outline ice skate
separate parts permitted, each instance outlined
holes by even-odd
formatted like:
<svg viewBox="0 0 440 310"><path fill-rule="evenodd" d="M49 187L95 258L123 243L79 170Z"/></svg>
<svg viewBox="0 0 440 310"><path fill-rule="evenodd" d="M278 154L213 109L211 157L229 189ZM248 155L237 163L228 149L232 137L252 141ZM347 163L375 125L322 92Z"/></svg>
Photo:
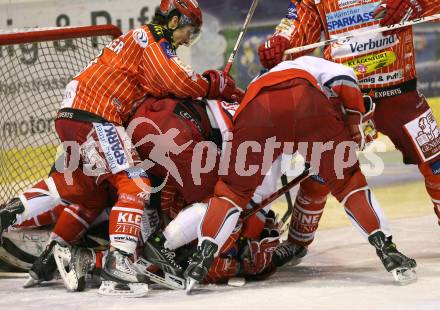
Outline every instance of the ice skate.
<svg viewBox="0 0 440 310"><path fill-rule="evenodd" d="M14 198L5 205L4 204L0 205L0 241L1 243L1 238L3 231L12 225L16 222L16 215L24 212L24 207L19 198Z"/></svg>
<svg viewBox="0 0 440 310"><path fill-rule="evenodd" d="M36 285L44 281L49 281L54 278L57 267L53 254L53 249L57 242L52 241L35 261L32 266L29 272L29 277L23 286L24 288L28 288Z"/></svg>
<svg viewBox="0 0 440 310"><path fill-rule="evenodd" d="M60 274L66 288L70 291L84 291L86 284L86 279L87 273L93 270L96 258L95 253L92 249L76 247L71 248L62 246L57 243L54 248L54 258Z"/></svg>
<svg viewBox="0 0 440 310"><path fill-rule="evenodd" d="M288 241L285 241L277 246L274 252L272 257L272 261L275 266L280 267L290 262L294 266L299 264L308 251L306 246L298 245L292 243Z"/></svg>
<svg viewBox="0 0 440 310"><path fill-rule="evenodd" d="M406 256L397 250L396 246L391 240L391 238L387 238L382 231L377 231L368 237L369 242L376 248L376 252L382 262L384 266L387 271L392 273L394 280L400 284L404 285L412 282L417 280L416 267L417 265L415 260Z"/></svg>
<svg viewBox="0 0 440 310"><path fill-rule="evenodd" d="M144 283L127 283L125 284L112 281L103 281L101 285L98 290L98 295L108 296L112 296L132 298L138 298L146 296L148 293L148 284Z"/></svg>
<svg viewBox="0 0 440 310"><path fill-rule="evenodd" d="M165 238L161 232L152 235L146 242L143 249L142 256L143 256L136 264L138 271L147 276L152 281L163 286L173 289L185 289L185 280L183 277L183 268L175 261L176 253L164 247Z"/></svg>
<svg viewBox="0 0 440 310"><path fill-rule="evenodd" d="M190 262L184 274L184 275L187 280L187 293L189 294L195 284L201 282L206 276L214 260L214 256L218 249L218 245L213 242L209 240L204 239L198 249L192 257Z"/></svg>
<svg viewBox="0 0 440 310"><path fill-rule="evenodd" d="M147 281L146 277L138 273L129 255L118 250L111 250L107 256L106 261L103 268L102 275L104 279L116 282L125 284L130 283L137 283L141 282L146 283Z"/></svg>

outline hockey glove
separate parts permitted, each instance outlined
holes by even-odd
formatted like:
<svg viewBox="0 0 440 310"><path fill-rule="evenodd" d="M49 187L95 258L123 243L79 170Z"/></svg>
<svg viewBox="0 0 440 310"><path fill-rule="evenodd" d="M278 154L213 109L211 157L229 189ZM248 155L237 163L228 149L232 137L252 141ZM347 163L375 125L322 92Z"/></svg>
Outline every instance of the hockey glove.
<svg viewBox="0 0 440 310"><path fill-rule="evenodd" d="M237 89L235 84L235 80L227 73L219 70L208 70L203 73L203 76L208 80L209 84L208 91L206 97L208 99L222 99L229 102L233 102L235 98L233 98L236 93Z"/></svg>
<svg viewBox="0 0 440 310"><path fill-rule="evenodd" d="M372 118L374 113L375 105L370 96L364 96L364 101L366 112L362 113L358 111L350 109L345 109L345 122L352 136L353 141L357 143L359 147L359 150L362 150L376 138L377 138L377 132Z"/></svg>
<svg viewBox="0 0 440 310"><path fill-rule="evenodd" d="M279 244L279 236L274 238L269 237L264 239L260 241L252 241L248 240L247 251L244 251L244 257L242 257L242 271L243 275L256 275L264 273L268 270L273 268L272 261L272 257L274 252Z"/></svg>
<svg viewBox="0 0 440 310"><path fill-rule="evenodd" d="M285 50L289 48L290 42L287 38L281 35L274 35L265 42L259 47L258 51L260 62L262 66L268 69L272 68L278 64L283 61L283 54Z"/></svg>
<svg viewBox="0 0 440 310"><path fill-rule="evenodd" d="M239 268L238 262L235 258L218 256L214 260L205 279L205 282L210 283L225 283L228 279L233 277L237 275Z"/></svg>
<svg viewBox="0 0 440 310"><path fill-rule="evenodd" d="M425 10L426 5L424 0L382 0L382 3L374 10L373 17L376 19L380 19L380 26L387 26L396 24L421 17ZM398 29L384 32L384 35L391 35L396 33L400 30L402 30L402 28Z"/></svg>

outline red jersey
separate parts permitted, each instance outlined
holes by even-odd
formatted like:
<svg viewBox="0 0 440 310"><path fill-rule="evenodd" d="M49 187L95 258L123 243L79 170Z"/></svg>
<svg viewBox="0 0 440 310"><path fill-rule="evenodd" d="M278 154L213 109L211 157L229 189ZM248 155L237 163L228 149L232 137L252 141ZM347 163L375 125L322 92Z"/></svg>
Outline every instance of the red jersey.
<svg viewBox="0 0 440 310"><path fill-rule="evenodd" d="M191 98L204 97L208 89L208 81L200 75L193 72L191 68L182 64L176 53L169 31L158 25L150 24L128 32L115 40L102 50L101 54L95 59L79 74L67 86L62 108L71 108L90 112L118 125L122 124L146 95L151 95L155 97L161 97L172 95L183 98Z"/></svg>
<svg viewBox="0 0 440 310"><path fill-rule="evenodd" d="M382 97L399 94L406 88L415 88L416 71L415 66L415 53L413 45L412 27L408 27L397 34L389 36L385 36L381 33L363 36L359 36L332 44L325 48L325 58L348 66L354 69L362 89L374 89L371 94L376 97ZM291 0L287 16L277 29L276 33L285 36L290 39L291 47L295 47L315 43L320 40L322 31L324 31L327 38L333 38L380 27L379 22L373 18L373 12L381 2L376 0L304 0L300 1ZM428 7L425 16L440 12L440 7L437 0L426 0ZM404 88L395 87L394 86L398 85Z"/></svg>

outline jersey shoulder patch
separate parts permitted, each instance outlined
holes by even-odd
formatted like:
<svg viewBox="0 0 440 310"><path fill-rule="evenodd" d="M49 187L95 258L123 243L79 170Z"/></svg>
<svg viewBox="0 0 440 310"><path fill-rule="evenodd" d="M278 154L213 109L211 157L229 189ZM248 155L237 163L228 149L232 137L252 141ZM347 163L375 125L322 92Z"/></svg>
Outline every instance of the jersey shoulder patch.
<svg viewBox="0 0 440 310"><path fill-rule="evenodd" d="M161 40L160 45L161 48L163 52L167 57L169 59L177 56L176 51L171 43L166 40Z"/></svg>
<svg viewBox="0 0 440 310"><path fill-rule="evenodd" d="M143 28L139 28L133 31L133 38L136 43L142 48L146 48L144 47L148 46L148 35L146 31Z"/></svg>

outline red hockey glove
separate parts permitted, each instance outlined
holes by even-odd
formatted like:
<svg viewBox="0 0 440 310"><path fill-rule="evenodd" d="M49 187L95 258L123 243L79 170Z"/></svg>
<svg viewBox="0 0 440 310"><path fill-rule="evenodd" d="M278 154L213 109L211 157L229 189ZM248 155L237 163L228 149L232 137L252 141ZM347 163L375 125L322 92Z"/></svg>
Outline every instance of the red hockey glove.
<svg viewBox="0 0 440 310"><path fill-rule="evenodd" d="M265 272L267 268L272 268L272 264L271 264L273 253L279 244L279 236L272 238L266 238L260 241L248 241L248 253L245 253L245 256L242 260L242 269L243 275L256 275Z"/></svg>
<svg viewBox="0 0 440 310"><path fill-rule="evenodd" d="M377 138L377 132L372 118L374 113L375 105L370 96L364 96L364 101L366 112L362 113L358 111L350 109L345 109L345 122L352 136L353 141L357 143L359 147L359 150L362 150L376 138Z"/></svg>
<svg viewBox="0 0 440 310"><path fill-rule="evenodd" d="M208 70L203 73L203 75L209 82L209 86L208 91L206 97L208 99L222 99L230 102L234 100L233 97L236 93L236 89L235 81L228 73L218 70Z"/></svg>
<svg viewBox="0 0 440 310"><path fill-rule="evenodd" d="M204 281L208 283L225 283L230 278L236 276L239 270L239 264L235 258L223 257L218 256L214 260Z"/></svg>
<svg viewBox="0 0 440 310"><path fill-rule="evenodd" d="M280 35L274 35L265 42L259 47L258 52L260 60L261 65L266 68L270 69L280 63L283 59L283 54L285 50L289 48L290 44L289 40L285 37Z"/></svg>
<svg viewBox="0 0 440 310"><path fill-rule="evenodd" d="M400 23L406 21L415 19L421 17L424 12L426 8L425 0L382 0L382 2L376 9L373 14L374 19L381 19L380 24L382 26L387 26ZM397 29L385 32L384 31L384 35L389 35L393 34L397 32L402 29Z"/></svg>

